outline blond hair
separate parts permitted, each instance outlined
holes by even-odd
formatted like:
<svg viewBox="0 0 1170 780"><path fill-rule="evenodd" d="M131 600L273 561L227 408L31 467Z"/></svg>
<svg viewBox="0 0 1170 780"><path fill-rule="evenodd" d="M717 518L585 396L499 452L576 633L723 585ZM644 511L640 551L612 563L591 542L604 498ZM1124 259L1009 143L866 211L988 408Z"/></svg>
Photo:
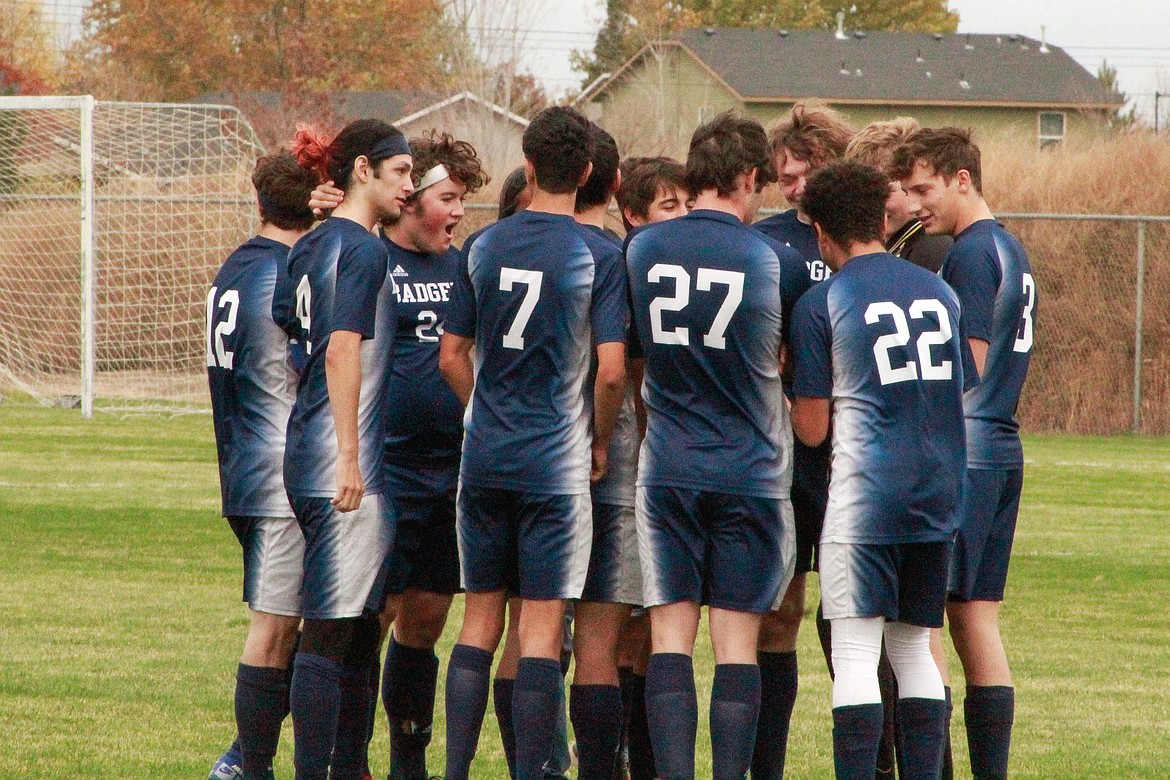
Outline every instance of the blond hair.
<svg viewBox="0 0 1170 780"><path fill-rule="evenodd" d="M895 149L920 127L919 123L916 119L908 117L900 117L890 120L876 121L869 124L856 133L847 146L844 154L845 158L864 163L888 174Z"/></svg>

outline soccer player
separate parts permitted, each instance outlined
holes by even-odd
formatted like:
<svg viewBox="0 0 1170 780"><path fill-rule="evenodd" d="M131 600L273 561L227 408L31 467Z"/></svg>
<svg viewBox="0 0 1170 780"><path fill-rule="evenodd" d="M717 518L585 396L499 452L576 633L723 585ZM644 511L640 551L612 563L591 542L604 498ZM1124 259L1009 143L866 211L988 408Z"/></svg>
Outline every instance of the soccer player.
<svg viewBox="0 0 1170 780"><path fill-rule="evenodd" d="M651 224L686 215L688 211L688 199L685 187L685 168L681 163L669 157L635 157L624 160L621 165L621 185L616 194L616 200L627 232L647 224Z"/></svg>
<svg viewBox="0 0 1170 780"><path fill-rule="evenodd" d="M427 780L425 751L430 741L438 666L434 648L444 628L453 596L459 589L459 566L455 524L455 501L462 436L463 407L439 374L438 353L453 284L460 268L460 252L452 246L453 232L464 216L464 198L488 182L474 147L445 133L432 133L411 139L414 190L399 215L382 221L382 233L389 256L390 277L394 283L397 332L386 407L387 427L384 455L388 492L394 509L397 526L382 623L394 625L385 661L382 696L390 725L391 780ZM343 201L342 192L324 187L314 196L314 204L333 209Z"/></svg>
<svg viewBox="0 0 1170 780"><path fill-rule="evenodd" d="M941 773L946 709L943 682L929 647L929 629L942 626L950 542L959 510L965 450L962 402L964 386L975 381L960 326L958 298L939 277L884 252L883 235L890 180L878 170L852 160L829 165L810 179L801 202L816 228L821 254L835 273L828 281L810 290L797 305L793 325L795 372L792 417L794 432L805 444L816 446L826 439L832 421L833 470L819 552L823 612L832 630L834 761L837 780L870 780L875 774L884 716L877 670L883 639L898 682L897 716L901 729L902 776L908 780L935 780Z"/></svg>
<svg viewBox="0 0 1170 780"><path fill-rule="evenodd" d="M899 182L895 180L891 182L891 193L886 206L887 225L884 241L889 252L935 273L940 270L943 261L954 242L950 235L929 235L909 210L909 201ZM894 149L921 126L916 120L905 116L891 120L872 122L856 133L849 143L843 156L872 166L883 172L889 171Z"/></svg>
<svg viewBox="0 0 1170 780"><path fill-rule="evenodd" d="M222 512L242 546L244 567L244 600L250 608L250 625L237 673L235 704L238 742L211 768L210 780L269 777L288 703L289 670L301 616L300 595L304 541L284 489L283 466L286 425L295 395L296 375L289 358L287 337L272 319L272 302L277 276L292 246L313 224L313 215L304 204L317 179L285 151L259 158L251 178L258 197L261 232L233 252L218 271L207 298L207 364L221 485Z"/></svg>
<svg viewBox="0 0 1170 780"><path fill-rule="evenodd" d="M527 208L531 202L533 191L527 179L524 167L520 166L512 171L504 180L499 195L499 203L497 219L501 220Z"/></svg>
<svg viewBox="0 0 1170 780"><path fill-rule="evenodd" d="M274 301L274 319L296 335L308 354L289 423L284 472L286 489L305 538L302 639L294 664L291 703L296 738L294 758L298 780L325 780L338 730L339 699L344 677L364 688L377 653L379 634L377 615L383 604L386 565L394 534L394 514L388 497L382 459L386 426L385 408L395 330L394 283L388 272L385 244L370 231L377 222L397 216L413 189L411 148L396 128L376 120L359 120L348 125L329 143L307 130L299 131L293 149L301 164L345 191L345 200L323 224L296 244L288 257L289 291ZM357 780L365 769L358 760L331 769L334 780ZM360 716L356 724L346 724L345 734L364 740L369 724Z"/></svg>
<svg viewBox="0 0 1170 780"><path fill-rule="evenodd" d="M929 235L910 211L909 199L897 180L892 180L886 208L886 227L883 240L889 253L903 258L935 274L954 242L949 235ZM845 152L846 158L867 164L885 173L889 171L894 151L908 136L919 128L919 123L913 118L900 117L893 120L873 122L858 131L849 142ZM884 725L878 765L878 777L885 771L887 776L893 772L897 729L893 704L897 694L896 686L888 656L883 647L879 670L886 721ZM947 706L946 735L941 780L950 780L953 776L953 763L949 735L950 731L951 693L945 653L942 643L941 629L931 629L931 649L943 679Z"/></svg>
<svg viewBox="0 0 1170 780"><path fill-rule="evenodd" d="M520 648L513 707L516 736L516 770L519 780L539 779L550 751L559 688L563 688L560 657L565 600L581 597L592 540L588 485L606 474L609 443L625 385L625 345L628 311L620 250L573 222L576 191L590 176L593 139L588 121L572 108L552 107L534 118L523 136L526 172L535 189L528 208L483 230L468 241L440 349L440 370L462 401L468 403L457 512L463 584L467 593L464 623L449 663L447 682L447 778L467 779L486 706L490 665L502 633L508 588L521 597ZM594 389L592 441L586 379L594 353L598 363Z"/></svg>
<svg viewBox="0 0 1170 780"><path fill-rule="evenodd" d="M764 129L756 121L727 112L694 131L686 165L686 187L696 198L689 215L642 228L627 242L627 253L634 326L644 358L643 396L647 411L647 429L640 456L637 490L637 518L645 600L651 619L652 649L646 680L646 705L656 767L662 780L693 778L697 714L692 655L702 605L707 604L716 663L710 713L714 778L742 778L749 769L761 691L756 648L761 615L771 608L792 577L794 544L790 496L792 436L779 376L784 314L803 287L803 266L794 253L746 226L758 210L760 191L776 177Z"/></svg>
<svg viewBox="0 0 1170 780"><path fill-rule="evenodd" d="M796 573L779 607L764 616L761 628L759 661L763 686L758 734L752 764L752 780L779 780L783 777L789 726L798 688L797 637L804 613L807 573L815 569L815 549L820 536L827 498L830 446L826 444L811 449L798 440L794 444L792 500L796 526ZM806 288L829 277L830 272L820 255L815 232L800 203L809 176L841 156L855 131L840 115L825 106L801 102L794 105L788 117L770 130L769 141L777 172L780 191L792 209L757 222L752 226L766 235L798 251L807 268ZM817 628L827 663L830 656L828 628L818 613Z"/></svg>
<svg viewBox="0 0 1170 780"><path fill-rule="evenodd" d="M999 607L1003 599L1023 477L1023 455L1015 413L1026 376L1034 340L1037 290L1028 256L1019 241L995 221L982 195L980 150L966 129L922 129L910 135L895 153L891 169L908 195L911 211L931 234L951 234L955 242L941 269L941 276L954 288L962 304L965 329L982 382L964 398L967 432L967 468L963 515L956 535L947 610L951 637L964 668L966 687L964 709L972 773L980 780L1006 777L1014 710L1014 689L998 626Z"/></svg>
<svg viewBox="0 0 1170 780"><path fill-rule="evenodd" d="M657 775L649 735L645 704L645 675L650 652L649 620L643 608L637 608L626 622L619 637L618 662L625 714L623 744L628 763L629 780L653 780ZM635 157L624 160L621 165L621 179L616 198L627 234L639 227L687 215L689 201L685 181L685 167L676 160L665 157ZM640 429L645 430L645 411L640 394L643 361L631 352L630 382L635 391L634 403Z"/></svg>

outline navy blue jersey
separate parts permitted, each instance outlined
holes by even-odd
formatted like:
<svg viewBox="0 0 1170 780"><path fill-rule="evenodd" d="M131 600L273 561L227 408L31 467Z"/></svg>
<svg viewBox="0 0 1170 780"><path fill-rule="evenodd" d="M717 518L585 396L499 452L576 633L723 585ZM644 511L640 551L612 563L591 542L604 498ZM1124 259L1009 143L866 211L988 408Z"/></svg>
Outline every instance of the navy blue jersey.
<svg viewBox="0 0 1170 780"><path fill-rule="evenodd" d="M622 404L615 422L608 454L608 469L606 475L591 488L594 503L630 507L635 507L639 434L635 410L635 388L627 381L623 397ZM583 227L610 241L621 251L624 240L613 233L591 225ZM591 400L595 382L596 358L592 362L593 370L587 379L586 390Z"/></svg>
<svg viewBox="0 0 1170 780"><path fill-rule="evenodd" d="M967 423L968 467L982 469L1017 469L1023 467L1023 454L1015 414L1030 362L1038 296L1029 260L1021 243L1001 225L989 218L974 223L957 236L940 272L958 295L963 307L965 331L969 337L987 341L989 346L981 384L966 396L964 403Z"/></svg>
<svg viewBox="0 0 1170 780"><path fill-rule="evenodd" d="M831 271L821 258L814 228L809 224L800 220L795 209L789 210L753 223L753 227L776 241L795 250L804 261L811 285L830 277Z"/></svg>
<svg viewBox="0 0 1170 780"><path fill-rule="evenodd" d="M387 272L387 252L383 241L354 221L333 216L295 244L288 258L288 279L294 302L290 309L287 300L274 301L273 318L305 348L307 362L299 377L296 401L289 421L285 463L285 482L290 496L332 497L336 491L337 440L326 378L325 359L331 333L342 330L361 334L362 381L358 412L359 462L366 495L375 495L384 489L382 457L386 425L385 405L394 347L395 310L392 278Z"/></svg>
<svg viewBox="0 0 1170 780"><path fill-rule="evenodd" d="M969 349L961 329L959 298L939 277L885 252L851 259L827 282L814 288L797 303L794 322L795 394L800 397L833 399L832 474L821 542L889 544L950 541L956 519L966 456L962 405L964 383L976 381Z"/></svg>
<svg viewBox="0 0 1170 780"><path fill-rule="evenodd" d="M295 395L296 375L290 362L287 337L273 320L271 312L277 273L289 254L289 246L260 236L248 240L230 255L218 272L207 297L207 365L221 486L222 514L226 517L262 517L285 518L293 516L284 487L283 472L286 426Z"/></svg>
<svg viewBox="0 0 1170 780"><path fill-rule="evenodd" d="M695 210L686 216L653 225L638 232L626 247L633 313L633 327L645 358L643 393L649 421L640 456L638 486L678 487L771 498L787 497L790 486L792 436L779 373L783 310L795 300L805 285L799 266L782 262L785 248L741 223L735 216L713 210Z"/></svg>
<svg viewBox="0 0 1170 780"><path fill-rule="evenodd" d="M386 411L387 421L385 452L387 475L394 487L395 495L432 495L443 490L444 486L421 484L434 476L438 467L449 466L453 483L462 443L463 406L440 374L438 366L439 344L450 305L452 287L461 267L459 250L452 248L440 255L422 254L405 249L385 239L389 255L389 270L396 296L397 332Z"/></svg>
<svg viewBox="0 0 1170 780"><path fill-rule="evenodd" d="M571 217L527 210L499 222L472 236L464 246L462 271L457 278L446 331L475 339L475 388L464 419L465 434L460 477L465 484L543 494L583 494L589 491L591 413L584 387L597 343L625 342L628 316L624 268L619 247L575 223Z"/></svg>

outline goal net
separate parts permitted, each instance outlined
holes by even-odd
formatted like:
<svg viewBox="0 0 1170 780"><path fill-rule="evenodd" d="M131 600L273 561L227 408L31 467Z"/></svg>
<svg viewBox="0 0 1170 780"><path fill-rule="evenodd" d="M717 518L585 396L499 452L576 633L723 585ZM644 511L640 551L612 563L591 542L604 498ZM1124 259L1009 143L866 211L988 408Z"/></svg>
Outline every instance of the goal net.
<svg viewBox="0 0 1170 780"><path fill-rule="evenodd" d="M231 106L100 102L88 97L0 97L0 317L0 391L6 399L29 398L45 404L79 405L88 417L94 408L112 410L185 408L206 404L204 302L208 286L223 259L259 227L249 172L263 149L245 118Z"/></svg>

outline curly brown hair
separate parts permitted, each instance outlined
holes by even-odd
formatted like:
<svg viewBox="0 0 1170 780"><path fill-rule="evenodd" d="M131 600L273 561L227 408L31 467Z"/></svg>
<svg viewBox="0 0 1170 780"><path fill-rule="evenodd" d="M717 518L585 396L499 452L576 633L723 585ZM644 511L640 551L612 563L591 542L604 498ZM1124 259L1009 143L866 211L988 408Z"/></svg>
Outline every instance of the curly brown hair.
<svg viewBox="0 0 1170 780"><path fill-rule="evenodd" d="M448 133L432 130L420 136L411 138L410 145L414 160L412 175L416 187L424 175L437 165L444 165L452 179L461 183L467 188L467 194L472 194L487 184L490 180L474 147L468 142L456 139Z"/></svg>
<svg viewBox="0 0 1170 780"><path fill-rule="evenodd" d="M850 140L857 131L839 113L822 104L802 101L794 105L787 118L781 121L770 130L768 139L773 157L783 151L806 163L813 169L817 169L843 156Z"/></svg>

